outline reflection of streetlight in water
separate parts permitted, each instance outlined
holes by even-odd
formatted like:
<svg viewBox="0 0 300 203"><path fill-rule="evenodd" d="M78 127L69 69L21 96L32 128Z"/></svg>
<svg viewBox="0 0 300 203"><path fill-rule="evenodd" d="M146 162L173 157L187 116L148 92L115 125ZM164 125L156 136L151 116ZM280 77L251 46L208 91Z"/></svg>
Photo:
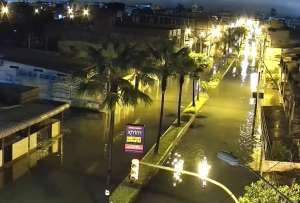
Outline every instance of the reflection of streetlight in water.
<svg viewBox="0 0 300 203"><path fill-rule="evenodd" d="M241 72L241 76L242 84L244 82L247 76L247 70L249 63L247 58L244 58L244 59L241 64L242 71Z"/></svg>
<svg viewBox="0 0 300 203"><path fill-rule="evenodd" d="M184 162L184 161L185 160L181 159L181 155L179 153L175 153L174 155L175 157L172 162L171 164L174 168L175 171L174 172L173 176L174 180L173 184L174 188L177 184L177 183L181 183L182 181L181 175L182 173Z"/></svg>
<svg viewBox="0 0 300 203"><path fill-rule="evenodd" d="M208 164L207 159L205 156L204 159L199 163L198 168L198 172L199 176L202 180L202 185L203 189L205 187L207 183L205 179L203 178L207 178L210 170L211 166Z"/></svg>

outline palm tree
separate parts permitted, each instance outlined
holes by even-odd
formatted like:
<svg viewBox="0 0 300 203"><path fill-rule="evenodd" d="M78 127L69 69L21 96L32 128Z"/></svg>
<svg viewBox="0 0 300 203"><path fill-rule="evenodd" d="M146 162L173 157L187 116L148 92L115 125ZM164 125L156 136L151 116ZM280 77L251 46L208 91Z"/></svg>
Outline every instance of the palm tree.
<svg viewBox="0 0 300 203"><path fill-rule="evenodd" d="M204 54L196 54L194 53L189 55L193 58L195 64L195 68L190 72L190 75L192 79L193 88L192 91L192 106L195 106L195 90L196 80L197 82L200 78L200 74L203 70L207 68L209 64L207 57L206 58ZM198 93L199 95L199 92Z"/></svg>
<svg viewBox="0 0 300 203"><path fill-rule="evenodd" d="M153 76L155 76L156 71L153 67L153 60L149 55L150 53L148 47L144 46L144 44L135 47L135 51L131 53L132 61L131 60L131 65L133 69L133 74L135 83L134 85L137 90L139 88L139 84L142 83L142 85L153 85L155 80Z"/></svg>
<svg viewBox="0 0 300 203"><path fill-rule="evenodd" d="M175 71L178 75L179 83L179 93L178 97L177 116L177 125L180 126L181 118L181 108L182 92L182 88L184 83L184 79L186 75L191 73L192 72L197 68L195 62L189 55L190 52L188 48L181 48L173 57L173 66L175 70Z"/></svg>
<svg viewBox="0 0 300 203"><path fill-rule="evenodd" d="M81 91L90 93L101 92L106 87L105 97L103 104L108 109L109 113L108 149L107 157L108 159L106 189L110 190L112 167L112 151L115 116L115 109L118 104L136 106L140 100L148 105L151 101L150 97L137 89L127 80L123 78L128 72L130 68L131 60L130 53L132 53L134 46L130 44L126 44L117 40L111 40L102 44L101 48L89 47L89 51L88 58L93 61L97 68L96 74L90 78L86 78L81 85Z"/></svg>
<svg viewBox="0 0 300 203"><path fill-rule="evenodd" d="M239 56L240 53L240 51L242 44L243 40L244 41L246 33L247 33L247 29L244 27L238 27L233 30L233 34L237 39L238 37L238 42L234 47L236 50Z"/></svg>
<svg viewBox="0 0 300 203"><path fill-rule="evenodd" d="M161 93L161 97L160 114L158 131L156 144L155 148L155 152L157 153L159 149L159 145L160 139L162 132L162 127L164 111L164 104L165 94L167 87L167 81L170 76L174 74L174 57L183 51L177 47L175 42L173 41L158 41L148 45L151 52L152 57L155 59L155 65L157 73L156 73L160 79Z"/></svg>

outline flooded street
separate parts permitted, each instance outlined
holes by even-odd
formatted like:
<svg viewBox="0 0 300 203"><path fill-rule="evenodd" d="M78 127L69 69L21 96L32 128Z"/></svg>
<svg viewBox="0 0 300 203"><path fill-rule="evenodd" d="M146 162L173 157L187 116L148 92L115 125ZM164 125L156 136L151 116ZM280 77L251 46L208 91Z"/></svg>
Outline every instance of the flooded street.
<svg viewBox="0 0 300 203"><path fill-rule="evenodd" d="M221 83L219 87L210 94L210 98L201 111L195 123L193 128L189 130L176 150L181 155L184 162L184 169L190 171L197 172L198 162L206 156L211 167L209 177L218 181L225 185L238 197L243 191L244 186L255 180L254 176L245 169L232 167L223 162L216 157L217 153L222 150L233 152L237 157L249 157L248 151L244 148L243 143L245 132L241 132L250 126L245 126L249 121L249 117L253 111L253 106L249 104L250 98L249 76L245 77L245 73L237 74L235 78L230 71ZM152 179L150 184L145 188L139 196L137 202L144 203L206 203L210 202L217 203L233 202L227 194L222 190L209 182L205 189L202 188L200 180L193 177L182 176L182 183L178 183L176 187L173 187L173 173L160 171L158 175Z"/></svg>
<svg viewBox="0 0 300 203"><path fill-rule="evenodd" d="M61 153L50 153L42 159L36 159L45 151L50 152L53 147L46 148L29 155L23 159L16 161L11 168L8 168L0 172L1 187L0 194L0 202L11 203L25 203L29 202L36 203L75 203L86 203L103 202L106 171L106 160L104 151L105 135L105 113L100 114L82 110L72 110L65 114L64 125L64 134L61 149ZM122 108L117 110L113 157L113 176L112 182L114 187L124 178L129 171L131 157L124 153L124 131L126 123L134 123L145 124L146 128L146 150L154 144L157 134L157 128L159 115L160 99L160 93L156 85L148 90L152 96L153 102L149 107L142 104L135 108ZM164 129L166 129L176 117L178 86L178 81L174 78L169 80L166 96L165 108ZM184 95L182 105L185 106L191 102L191 82L188 78L184 85Z"/></svg>

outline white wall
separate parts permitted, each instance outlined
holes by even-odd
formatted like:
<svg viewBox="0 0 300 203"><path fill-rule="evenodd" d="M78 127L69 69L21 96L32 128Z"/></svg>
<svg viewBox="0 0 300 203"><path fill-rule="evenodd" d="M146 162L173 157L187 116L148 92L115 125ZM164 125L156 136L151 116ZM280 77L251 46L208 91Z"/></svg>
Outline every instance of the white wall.
<svg viewBox="0 0 300 203"><path fill-rule="evenodd" d="M70 88L71 74L66 74L62 72L57 71L29 65L14 62L10 61L4 60L0 64L0 82L19 84L23 85L39 87L40 89L40 97L49 99L56 95L54 94L63 94L58 96L69 98L69 90L65 87ZM64 85L64 87L61 86Z"/></svg>

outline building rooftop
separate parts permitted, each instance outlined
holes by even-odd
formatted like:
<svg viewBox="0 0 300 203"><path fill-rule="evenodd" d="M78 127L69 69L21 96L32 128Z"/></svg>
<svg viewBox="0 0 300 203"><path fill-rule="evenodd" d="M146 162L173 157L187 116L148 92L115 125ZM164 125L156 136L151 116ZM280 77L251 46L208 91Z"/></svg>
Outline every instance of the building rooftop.
<svg viewBox="0 0 300 203"><path fill-rule="evenodd" d="M0 47L0 55L3 59L20 63L39 67L58 71L72 74L78 72L84 72L92 68L87 63L81 60L68 57L62 55L56 52L44 51L33 49L22 48L8 47Z"/></svg>
<svg viewBox="0 0 300 203"><path fill-rule="evenodd" d="M47 100L35 100L35 101L28 103L17 105L4 107L0 107L0 138L6 137L12 134L31 126L44 120L52 117L68 109L70 105L65 103L49 101Z"/></svg>

